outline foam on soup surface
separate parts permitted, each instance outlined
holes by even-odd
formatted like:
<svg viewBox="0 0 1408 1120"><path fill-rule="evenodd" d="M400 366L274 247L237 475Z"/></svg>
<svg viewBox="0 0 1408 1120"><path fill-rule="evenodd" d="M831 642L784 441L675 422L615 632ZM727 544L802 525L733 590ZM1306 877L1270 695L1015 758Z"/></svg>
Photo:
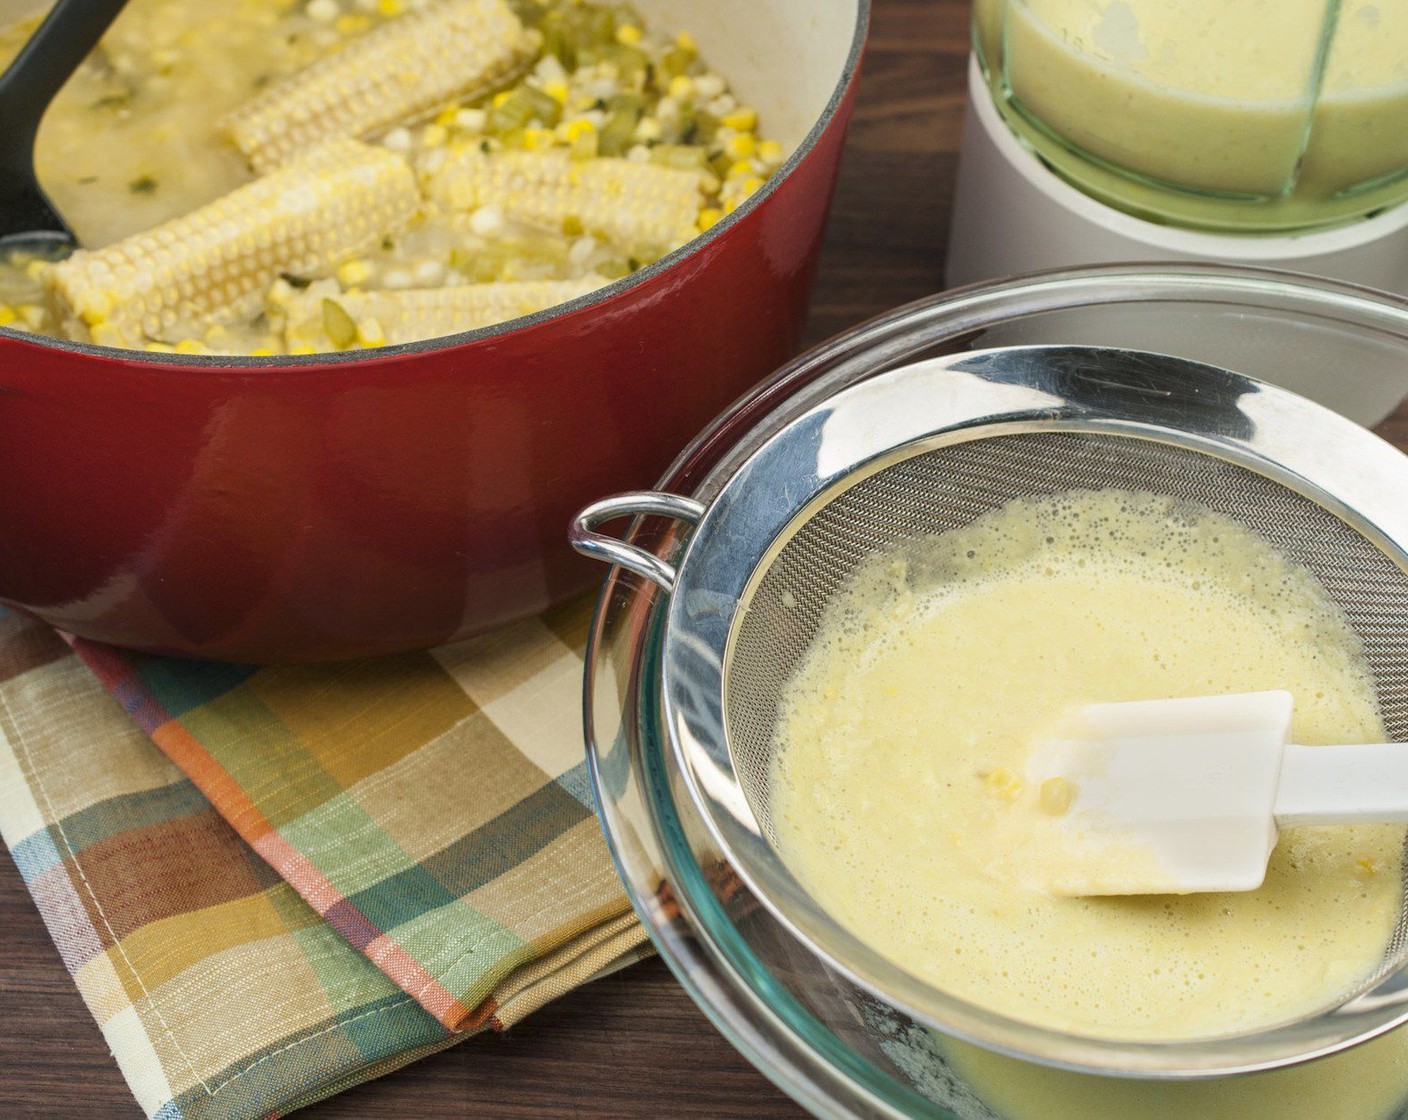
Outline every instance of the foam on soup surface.
<svg viewBox="0 0 1408 1120"><path fill-rule="evenodd" d="M1015 501L959 530L871 560L829 607L816 639L782 696L771 796L774 822L783 856L826 909L875 949L939 988L1001 1013L1056 1029L1123 1039L1174 1039L1256 1029L1324 1006L1373 972L1384 956L1399 910L1402 828L1389 826L1293 829L1282 834L1262 889L1241 894L1062 899L1034 887L1012 833L1024 806L1021 774L1031 746L1069 711L1089 703L1287 688L1295 697L1294 741L1313 745L1383 740L1373 681L1357 639L1317 581L1251 531L1202 507L1155 495L1101 491Z"/></svg>

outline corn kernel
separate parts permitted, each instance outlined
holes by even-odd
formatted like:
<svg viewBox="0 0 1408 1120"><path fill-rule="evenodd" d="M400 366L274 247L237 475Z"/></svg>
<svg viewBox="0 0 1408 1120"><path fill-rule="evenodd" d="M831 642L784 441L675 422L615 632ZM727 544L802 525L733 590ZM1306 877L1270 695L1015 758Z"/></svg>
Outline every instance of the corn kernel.
<svg viewBox="0 0 1408 1120"><path fill-rule="evenodd" d="M291 346L288 352L292 355L306 355L316 353L314 347L306 345Z"/></svg>
<svg viewBox="0 0 1408 1120"><path fill-rule="evenodd" d="M1039 807L1043 813L1053 816L1062 816L1068 812L1076 797L1077 787L1067 779L1059 776L1045 780L1040 786L1038 796Z"/></svg>
<svg viewBox="0 0 1408 1120"><path fill-rule="evenodd" d="M443 125L431 123L422 129L421 140L423 146L432 148L444 145L449 137L448 130Z"/></svg>
<svg viewBox="0 0 1408 1120"><path fill-rule="evenodd" d="M250 351L250 356L272 356L274 353L273 349L269 347L257 347Z"/></svg>
<svg viewBox="0 0 1408 1120"><path fill-rule="evenodd" d="M48 265L47 261L40 259L35 259L26 264L24 270L27 277L32 280L39 279Z"/></svg>
<svg viewBox="0 0 1408 1120"><path fill-rule="evenodd" d="M90 333L93 342L97 344L124 348L128 346L129 340L120 330L111 324L101 323L92 327Z"/></svg>
<svg viewBox="0 0 1408 1120"><path fill-rule="evenodd" d="M570 126L567 131L567 137L571 156L575 159L580 160L590 159L598 155L599 145L599 136L595 127L590 121L572 122L573 126L580 123L586 127L574 128Z"/></svg>
<svg viewBox="0 0 1408 1120"><path fill-rule="evenodd" d="M36 304L21 304L16 307L16 311L21 320L30 328L37 329L42 326L47 317L47 313L44 307Z"/></svg>
<svg viewBox="0 0 1408 1120"><path fill-rule="evenodd" d="M523 145L526 150L533 151L544 151L553 147L556 141L555 133L551 129L535 128L524 129L523 138Z"/></svg>
<svg viewBox="0 0 1408 1120"><path fill-rule="evenodd" d="M0 304L0 327L7 326L15 322L18 316L15 310L8 305Z"/></svg>
<svg viewBox="0 0 1408 1120"><path fill-rule="evenodd" d="M150 342L145 345L146 351L161 353L175 353L175 348L171 345L159 342Z"/></svg>
<svg viewBox="0 0 1408 1120"><path fill-rule="evenodd" d="M369 317L359 321L357 325L359 340L364 346L380 346L385 344L386 338L384 329L377 319Z"/></svg>
<svg viewBox="0 0 1408 1120"><path fill-rule="evenodd" d="M200 354L206 352L206 347L198 340L191 338L186 338L178 341L174 347L175 352L185 354Z"/></svg>
<svg viewBox="0 0 1408 1120"><path fill-rule="evenodd" d="M280 278L272 283L266 295L267 302L276 307L286 306L292 297L294 290L287 280Z"/></svg>
<svg viewBox="0 0 1408 1120"><path fill-rule="evenodd" d="M448 127L457 123L457 118L461 108L453 103L440 109L432 120L435 124Z"/></svg>
<svg viewBox="0 0 1408 1120"><path fill-rule="evenodd" d="M720 208L708 207L700 210L698 220L698 227L701 232L706 231L723 218L723 212Z"/></svg>
<svg viewBox="0 0 1408 1120"><path fill-rule="evenodd" d="M569 88L565 82L561 80L555 80L547 83L543 86L543 92L561 104L567 101L569 94Z"/></svg>
<svg viewBox="0 0 1408 1120"><path fill-rule="evenodd" d="M747 160L752 158L756 150L756 141L754 135L745 132L736 134L728 139L725 145L725 152L733 160Z"/></svg>
<svg viewBox="0 0 1408 1120"><path fill-rule="evenodd" d="M372 21L365 15L358 13L349 13L338 16L334 22L334 27L340 34L349 36L359 34L369 29Z"/></svg>
<svg viewBox="0 0 1408 1120"><path fill-rule="evenodd" d="M487 122L487 115L482 109L461 109L455 113L453 122L456 127L465 131L482 132Z"/></svg>
<svg viewBox="0 0 1408 1120"><path fill-rule="evenodd" d="M82 299L76 309L81 320L90 327L105 321L114 308L114 302L107 292L95 291L85 292Z"/></svg>
<svg viewBox="0 0 1408 1120"><path fill-rule="evenodd" d="M730 165L727 171L727 177L732 178L741 178L749 176L753 174L753 166L750 160L739 160Z"/></svg>
<svg viewBox="0 0 1408 1120"><path fill-rule="evenodd" d="M643 33L641 28L633 24L623 24L616 29L615 36L618 43L628 46L638 45L643 40Z"/></svg>
<svg viewBox="0 0 1408 1120"><path fill-rule="evenodd" d="M372 278L374 271L370 263L362 259L352 259L339 266L336 273L337 280L345 288L357 287L364 284Z"/></svg>
<svg viewBox="0 0 1408 1120"><path fill-rule="evenodd" d="M386 18L392 18L401 14L404 10L404 5L403 0L377 0L377 9L379 14Z"/></svg>
<svg viewBox="0 0 1408 1120"><path fill-rule="evenodd" d="M980 775L985 785L993 794L1006 801L1015 801L1022 788L1020 780L1011 771L1004 767L998 767Z"/></svg>
<svg viewBox="0 0 1408 1120"><path fill-rule="evenodd" d="M577 118L567 122L563 127L564 138L569 142L576 141L579 137L595 132L595 126L591 120L584 118Z"/></svg>
<svg viewBox="0 0 1408 1120"><path fill-rule="evenodd" d="M668 91L669 96L678 100L688 100L695 94L695 82L686 75L677 75L670 80Z"/></svg>
<svg viewBox="0 0 1408 1120"><path fill-rule="evenodd" d="M783 147L777 140L765 140L759 142L757 146L757 156L767 166L775 166L781 163L783 158Z"/></svg>
<svg viewBox="0 0 1408 1120"><path fill-rule="evenodd" d="M675 42L677 47L686 51L697 51L697 44L693 36L687 31L681 31L676 36Z"/></svg>
<svg viewBox="0 0 1408 1120"><path fill-rule="evenodd" d="M410 132L405 127L397 127L387 132L381 139L381 144L389 150L404 154L409 152L412 142Z"/></svg>
<svg viewBox="0 0 1408 1120"><path fill-rule="evenodd" d="M753 193L762 187L764 180L755 176L744 180L741 186L745 196Z"/></svg>
<svg viewBox="0 0 1408 1120"><path fill-rule="evenodd" d="M720 124L739 131L751 131L756 128L757 120L756 110L747 107L740 107L722 117Z"/></svg>
<svg viewBox="0 0 1408 1120"><path fill-rule="evenodd" d="M490 237L502 231L505 224L505 218L503 214L497 207L486 205L478 208L471 213L468 222L471 232L480 237Z"/></svg>
<svg viewBox="0 0 1408 1120"><path fill-rule="evenodd" d="M491 101L492 108L500 108L512 95L512 90L504 90L494 95Z"/></svg>

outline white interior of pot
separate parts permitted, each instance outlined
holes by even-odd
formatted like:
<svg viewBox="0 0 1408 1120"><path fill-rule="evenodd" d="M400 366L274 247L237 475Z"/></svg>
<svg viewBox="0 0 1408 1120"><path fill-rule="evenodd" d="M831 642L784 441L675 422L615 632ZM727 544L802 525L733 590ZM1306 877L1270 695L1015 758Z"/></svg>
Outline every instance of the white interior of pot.
<svg viewBox="0 0 1408 1120"><path fill-rule="evenodd" d="M798 146L824 109L845 68L858 16L859 0L636 0L636 5L652 27L690 30L698 42L703 57L730 82L740 100L757 108L762 132L783 142L788 149Z"/></svg>
<svg viewBox="0 0 1408 1120"><path fill-rule="evenodd" d="M636 5L651 27L673 31L688 30L697 40L704 58L730 82L740 100L757 108L763 132L791 150L798 146L823 112L844 72L857 23L860 0L636 0ZM0 0L0 25L45 10L49 5L29 0Z"/></svg>

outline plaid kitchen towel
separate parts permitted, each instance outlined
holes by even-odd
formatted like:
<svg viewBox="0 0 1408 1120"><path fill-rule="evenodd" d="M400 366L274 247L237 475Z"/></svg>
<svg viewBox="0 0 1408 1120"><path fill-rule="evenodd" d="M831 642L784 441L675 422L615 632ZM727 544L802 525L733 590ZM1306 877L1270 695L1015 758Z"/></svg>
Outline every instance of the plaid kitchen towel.
<svg viewBox="0 0 1408 1120"><path fill-rule="evenodd" d="M589 978L642 954L644 938L621 892L592 813L579 746L580 655L587 617L581 606L431 653L330 666L247 668L127 654L77 641L71 648L46 628L0 612L0 829L63 957L145 1112L163 1118L257 1118L283 1113L398 1067L483 1027L503 1027Z"/></svg>

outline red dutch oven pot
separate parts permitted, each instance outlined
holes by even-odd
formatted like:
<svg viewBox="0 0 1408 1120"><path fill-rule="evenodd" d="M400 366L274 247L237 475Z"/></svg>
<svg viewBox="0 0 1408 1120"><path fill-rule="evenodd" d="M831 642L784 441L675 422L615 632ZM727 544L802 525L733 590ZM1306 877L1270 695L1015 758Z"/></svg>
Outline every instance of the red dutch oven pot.
<svg viewBox="0 0 1408 1120"><path fill-rule="evenodd" d="M867 0L761 0L682 4L639 4L661 26L689 27L713 63L795 152L765 188L705 235L640 273L557 309L500 327L377 351L374 357L188 357L130 352L0 332L0 601L83 637L160 652L254 662L336 659L431 646L540 611L600 579L597 570L568 549L565 528L575 511L600 494L647 485L711 416L786 359L797 344L852 101L868 14Z"/></svg>

